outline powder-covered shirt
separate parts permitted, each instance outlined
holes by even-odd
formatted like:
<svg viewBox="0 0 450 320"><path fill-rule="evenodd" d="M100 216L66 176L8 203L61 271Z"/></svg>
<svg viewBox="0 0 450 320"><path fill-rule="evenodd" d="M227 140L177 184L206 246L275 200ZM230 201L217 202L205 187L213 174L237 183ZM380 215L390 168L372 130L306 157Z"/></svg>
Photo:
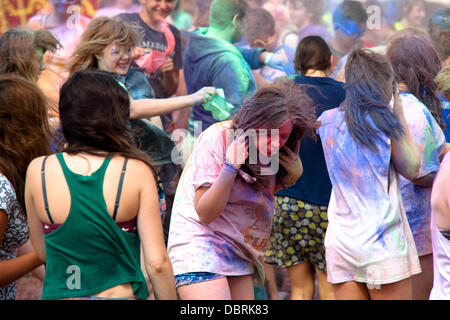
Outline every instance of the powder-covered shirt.
<svg viewBox="0 0 450 320"><path fill-rule="evenodd" d="M228 276L248 275L256 272L260 280L264 279L264 271L262 263L266 245L270 235L274 206L274 198L275 176L270 176L270 188L261 190L256 190L239 176L235 180L226 206L222 213L215 220L208 224L201 222L194 206L195 191L200 187L207 187L213 184L221 172L225 158L227 139L227 129L231 129L231 121L225 121L213 125L203 132L196 141L191 157L187 163L179 182L172 210L168 244L168 251L175 275L193 272L210 272Z"/></svg>
<svg viewBox="0 0 450 320"><path fill-rule="evenodd" d="M450 300L450 240L443 236L437 227L434 221L434 216L432 212L431 223L430 222L431 228L433 252L433 287L430 296L430 300ZM441 168L447 168L450 164L450 153L447 153L442 162ZM439 178L439 172L437 177Z"/></svg>
<svg viewBox="0 0 450 320"><path fill-rule="evenodd" d="M401 93L401 98L406 121L411 135L416 146L420 154L420 165L419 174L416 178L421 178L431 173L438 171L440 164L440 157L444 149L445 139L444 133L426 106L413 95L409 93ZM430 229L431 201L431 187L424 187L416 185L404 177L400 176L400 180L403 203L414 238L419 256L430 254L432 253L432 245Z"/></svg>
<svg viewBox="0 0 450 320"><path fill-rule="evenodd" d="M351 136L344 119L344 111L340 108L325 111L319 118L323 125L318 130L322 143L326 162L332 186L332 191L328 211L329 222L325 242L328 281L332 283L355 281L375 285L393 283L409 277L421 271L417 252L402 204L398 174L391 163L391 139L378 131L378 137L375 141L378 153L358 144ZM374 125L368 115L368 121Z"/></svg>
<svg viewBox="0 0 450 320"><path fill-rule="evenodd" d="M29 233L27 219L26 215L22 207L17 200L16 194L12 184L10 182L3 174L0 174L0 210L3 210L6 214L8 220L0 248L0 260L3 261L16 258L18 248L25 244L29 237ZM0 288L0 300L15 300L16 295L17 283L15 282Z"/></svg>

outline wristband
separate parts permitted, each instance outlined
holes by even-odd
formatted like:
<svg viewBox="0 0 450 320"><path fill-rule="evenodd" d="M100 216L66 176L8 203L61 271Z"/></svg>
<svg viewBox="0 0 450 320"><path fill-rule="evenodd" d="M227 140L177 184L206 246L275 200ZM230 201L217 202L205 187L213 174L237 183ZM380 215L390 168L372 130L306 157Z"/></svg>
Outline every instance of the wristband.
<svg viewBox="0 0 450 320"><path fill-rule="evenodd" d="M224 164L223 169L232 173L235 173L235 175L238 171L238 169L234 168L231 164L225 163Z"/></svg>
<svg viewBox="0 0 450 320"><path fill-rule="evenodd" d="M272 52L268 52L264 61L264 65L268 65L268 64L270 60L274 54Z"/></svg>

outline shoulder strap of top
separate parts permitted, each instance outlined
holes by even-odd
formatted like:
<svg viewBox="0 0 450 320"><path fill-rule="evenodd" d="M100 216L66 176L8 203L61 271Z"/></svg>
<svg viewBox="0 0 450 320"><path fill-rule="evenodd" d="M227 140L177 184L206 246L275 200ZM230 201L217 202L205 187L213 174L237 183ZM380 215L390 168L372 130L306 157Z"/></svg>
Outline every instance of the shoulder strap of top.
<svg viewBox="0 0 450 320"><path fill-rule="evenodd" d="M42 163L41 174L42 185L44 202L46 212L51 223L54 224L53 220L50 214L49 209L47 197L45 181L45 164L48 157L49 156L45 156Z"/></svg>
<svg viewBox="0 0 450 320"><path fill-rule="evenodd" d="M117 194L115 204L113 215L113 220L116 220L116 217L119 205L120 199L123 183L124 176L126 171L127 161L128 163L128 158L125 158L122 170Z"/></svg>

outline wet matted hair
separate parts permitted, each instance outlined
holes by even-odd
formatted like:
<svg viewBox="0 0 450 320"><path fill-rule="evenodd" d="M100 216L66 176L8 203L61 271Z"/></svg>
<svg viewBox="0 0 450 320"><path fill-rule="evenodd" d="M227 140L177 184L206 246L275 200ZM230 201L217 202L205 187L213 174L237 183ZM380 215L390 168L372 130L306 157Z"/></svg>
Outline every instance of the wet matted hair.
<svg viewBox="0 0 450 320"><path fill-rule="evenodd" d="M386 56L391 63L395 74L396 81L405 83L409 92L422 102L429 110L442 129L445 130L446 126L442 119L442 108L436 84L434 80L440 69L441 64L438 54L429 38L419 34L404 34L404 35L396 37L389 43L387 50Z"/></svg>
<svg viewBox="0 0 450 320"><path fill-rule="evenodd" d="M259 89L249 98L245 99L239 111L233 118L233 128L236 130L240 129L247 133L248 130L267 129L269 133L271 129L279 129L288 122L292 122L293 128L287 141L286 144L293 151L298 141L302 139L306 134L315 137L315 131L320 125L316 117L314 101L306 94L306 88L311 86L300 85L291 80L286 78L282 78L275 82L273 85ZM261 174L261 164L251 164L248 157L246 163L242 166L242 170L257 179L255 187L259 189L268 187L268 176ZM276 178L280 178L287 174L284 168L280 167Z"/></svg>
<svg viewBox="0 0 450 320"><path fill-rule="evenodd" d="M403 128L400 123L398 117L394 114L389 105L392 93L388 91L394 80L394 74L390 63L385 57L370 50L361 48L355 50L350 53L345 67L346 91L346 97L341 105L345 113L345 120L350 134L355 141L359 144L367 147L376 153L378 151L375 142L379 137L380 132L389 137L398 137L404 133Z"/></svg>

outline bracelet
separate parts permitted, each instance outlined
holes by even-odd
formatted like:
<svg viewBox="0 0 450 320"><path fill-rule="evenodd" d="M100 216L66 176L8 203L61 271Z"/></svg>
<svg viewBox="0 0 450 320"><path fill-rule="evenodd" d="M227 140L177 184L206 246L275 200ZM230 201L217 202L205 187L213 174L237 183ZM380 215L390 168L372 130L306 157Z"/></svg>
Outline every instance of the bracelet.
<svg viewBox="0 0 450 320"><path fill-rule="evenodd" d="M223 169L224 169L229 172L234 173L236 174L238 171L238 169L234 168L231 164L225 163L224 164Z"/></svg>
<svg viewBox="0 0 450 320"><path fill-rule="evenodd" d="M268 52L264 61L264 65L268 65L268 64L270 60L274 54L272 52Z"/></svg>

